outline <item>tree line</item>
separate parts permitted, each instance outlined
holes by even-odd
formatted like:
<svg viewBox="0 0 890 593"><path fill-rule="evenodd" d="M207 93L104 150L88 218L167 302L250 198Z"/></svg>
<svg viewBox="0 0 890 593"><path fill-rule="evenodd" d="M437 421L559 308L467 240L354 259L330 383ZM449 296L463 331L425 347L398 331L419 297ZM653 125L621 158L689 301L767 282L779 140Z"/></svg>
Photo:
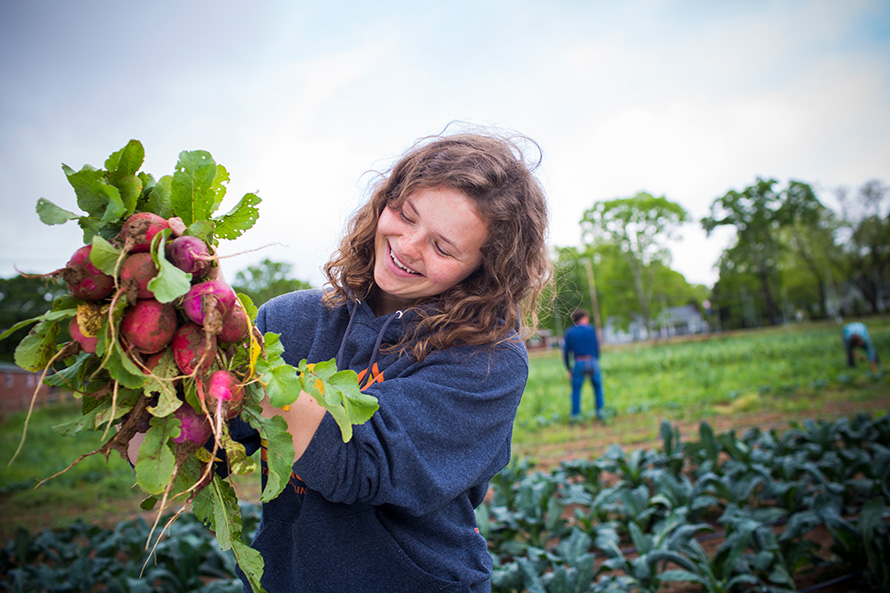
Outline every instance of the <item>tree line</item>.
<svg viewBox="0 0 890 593"><path fill-rule="evenodd" d="M712 288L691 284L671 267L671 255L666 246L691 216L680 204L642 191L631 197L596 202L581 218L582 247L556 247L555 252L556 277L552 310L544 325L559 334L569 324L571 311L578 307L593 310L600 324L611 324L625 329L635 322L652 334L668 307L693 305L714 328L735 329L779 324L790 320L833 318L881 313L890 305L890 212L887 201L889 188L878 180L869 180L854 191L842 187L833 191L839 208L827 207L808 183L793 180L784 185L773 179L760 178L740 191L731 190L713 200L708 215L697 221L709 236L719 227L733 228L735 237L718 259L719 278Z"/></svg>

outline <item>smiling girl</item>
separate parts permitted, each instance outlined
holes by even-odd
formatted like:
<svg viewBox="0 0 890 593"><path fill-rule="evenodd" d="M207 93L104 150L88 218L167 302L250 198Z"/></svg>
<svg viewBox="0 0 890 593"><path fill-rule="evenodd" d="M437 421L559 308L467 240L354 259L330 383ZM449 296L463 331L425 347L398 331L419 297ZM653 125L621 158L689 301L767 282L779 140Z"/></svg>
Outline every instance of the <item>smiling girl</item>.
<svg viewBox="0 0 890 593"><path fill-rule="evenodd" d="M259 309L257 328L280 334L288 364L336 359L338 368L358 371L366 392L377 397L380 408L367 423L355 427L352 440L343 444L336 422L304 392L287 412L267 407L266 414L282 414L294 439L296 456L291 484L272 502L265 504L254 544L265 560L263 585L268 592L490 592L491 557L475 523L474 509L483 501L490 479L509 462L512 425L528 373L528 360L522 337L534 322L535 303L551 274L545 242L547 215L544 194L516 141L491 135L461 134L423 139L413 146L376 185L370 198L353 216L337 251L325 267L327 289L300 291L275 298ZM261 445L256 433L236 422L232 430L252 451Z"/></svg>

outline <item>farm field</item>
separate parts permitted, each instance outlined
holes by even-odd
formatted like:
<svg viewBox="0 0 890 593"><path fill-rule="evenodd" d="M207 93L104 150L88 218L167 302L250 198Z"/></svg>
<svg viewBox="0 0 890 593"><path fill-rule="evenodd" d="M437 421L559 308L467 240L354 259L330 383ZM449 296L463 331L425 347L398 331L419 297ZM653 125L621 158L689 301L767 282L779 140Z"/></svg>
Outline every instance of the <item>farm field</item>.
<svg viewBox="0 0 890 593"><path fill-rule="evenodd" d="M514 430L514 456L558 460L561 449L568 456L602 454L610 444L631 445L656 440L662 419L696 430L700 421L706 420L724 428L758 426L779 427L803 418L834 418L839 413L889 409L890 377L885 365L875 375L862 361L853 369L848 368L837 323L795 325L731 334L716 334L692 339L605 347L601 358L607 420L600 424L593 419L593 390L587 382L582 393L582 410L587 420L576 426L569 426L569 384L561 353L555 351L533 355L528 385L518 412ZM869 319L870 331L879 353L890 352L890 318Z"/></svg>
<svg viewBox="0 0 890 593"><path fill-rule="evenodd" d="M532 357L530 380L517 416L514 434L514 464L493 482L491 499L484 507L491 530L489 541L499 541L496 563L502 591L513 591L522 573L543 565L535 544L549 544L505 531L503 519L504 497L517 499L523 487L548 496L547 500L566 499L561 484L579 483L579 476L618 474L630 459L653 461L645 451L665 447L665 426L671 426L673 444L699 442L711 435L782 432L788 429L861 416L880 418L890 410L890 373L872 373L864 364L848 369L836 325L819 323L693 340L606 348L602 358L607 410L605 423L589 418L576 426L568 424L568 380L558 352ZM139 509L140 496L131 490L132 470L122 459L92 457L68 472L34 489L35 482L63 469L80 454L101 443L101 434L80 433L71 439L54 434L52 427L78 415L78 410L60 406L38 410L31 419L26 447L12 466L0 466L1 539L26 541L23 532L34 534L46 527L78 532L82 541L91 524L111 529L130 521L153 522L154 516ZM544 526L560 528L549 533L580 546L584 538L547 514L546 506L563 503L546 502L537 521L531 514L532 531L543 533ZM8 458L18 445L24 416L13 416L0 427L0 447ZM890 353L890 319L867 320L879 353ZM593 500L574 490L575 508L591 509ZM584 393L584 410L592 412L592 394L588 384ZM242 487L247 497L257 486L246 482ZM532 592L537 581L528 576L525 587ZM185 522L182 529L193 533L196 527ZM229 560L213 556L223 569ZM543 591L557 591L549 581ZM733 439L721 437L720 443L734 443ZM551 566L539 574L554 574Z"/></svg>

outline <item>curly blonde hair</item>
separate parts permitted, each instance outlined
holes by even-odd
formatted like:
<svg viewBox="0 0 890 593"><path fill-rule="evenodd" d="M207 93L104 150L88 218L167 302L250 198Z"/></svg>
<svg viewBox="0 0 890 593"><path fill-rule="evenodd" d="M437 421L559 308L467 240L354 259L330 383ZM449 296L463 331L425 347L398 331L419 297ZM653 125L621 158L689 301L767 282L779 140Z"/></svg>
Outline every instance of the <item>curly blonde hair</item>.
<svg viewBox="0 0 890 593"><path fill-rule="evenodd" d="M534 330L537 324L536 303L553 272L546 245L548 215L544 191L533 173L538 163L528 164L517 140L535 143L524 137L509 138L491 134L460 133L446 136L433 136L421 139L374 185L370 199L353 214L338 249L324 268L329 284L324 301L334 307L352 298L373 298L375 284L373 275L375 235L380 214L388 205L399 209L408 196L421 189L446 187L458 190L472 200L479 216L488 223L489 234L481 249L483 262L469 277L440 294L423 299L413 307L420 315L395 349L408 349L420 361L431 350L462 344L477 345L504 341L518 328L521 335Z"/></svg>

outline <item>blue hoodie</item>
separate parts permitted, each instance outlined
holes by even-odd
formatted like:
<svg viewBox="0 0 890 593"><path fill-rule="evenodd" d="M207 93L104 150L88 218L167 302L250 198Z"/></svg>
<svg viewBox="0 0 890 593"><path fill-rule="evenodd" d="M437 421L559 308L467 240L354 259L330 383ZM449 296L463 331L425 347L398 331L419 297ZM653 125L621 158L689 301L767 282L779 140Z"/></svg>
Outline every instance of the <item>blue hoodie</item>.
<svg viewBox="0 0 890 593"><path fill-rule="evenodd" d="M302 457L294 464L294 475L282 494L263 506L261 522L252 546L260 551L265 561L263 585L269 593L380 592L467 592L490 591L491 558L485 541L476 528L474 509L483 501L490 479L509 462L513 420L528 376L528 355L519 338L491 346L461 346L430 353L420 364L409 353L379 352L381 345L397 343L408 325L410 312L376 317L368 305L360 301L332 309L322 304L320 290L306 290L277 297L260 308L256 324L261 331L280 333L286 362L296 366L303 357L311 363L337 358L338 368L361 372L365 392L378 398L380 408L367 423L355 427L352 441L343 443L337 423L327 413ZM257 447L259 437L241 422L233 424L233 436Z"/></svg>

